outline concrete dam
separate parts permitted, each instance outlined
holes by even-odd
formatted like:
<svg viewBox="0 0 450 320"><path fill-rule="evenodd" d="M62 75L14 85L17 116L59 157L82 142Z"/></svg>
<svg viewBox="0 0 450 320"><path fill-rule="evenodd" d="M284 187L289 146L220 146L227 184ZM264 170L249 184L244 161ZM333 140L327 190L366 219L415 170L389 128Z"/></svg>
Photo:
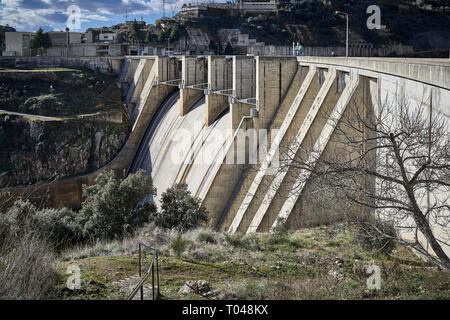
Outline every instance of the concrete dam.
<svg viewBox="0 0 450 320"><path fill-rule="evenodd" d="M280 156L279 146L287 145L295 155L313 147L320 157L325 157L340 148L335 131L341 119L356 106L362 110L375 110L381 103L389 105L407 98L412 109L417 105L425 106L425 117L437 114L450 119L450 60L437 59L287 57L219 56L191 56L175 57L153 56L130 56L124 57L117 81L121 87L133 127L127 142L118 156L102 170L113 170L123 176L143 168L152 177L157 191L155 200L158 204L162 192L177 183L186 182L193 195L200 198L210 215L210 227L221 231L246 233L269 231L283 219L293 229L321 223L317 216L318 211L330 220L338 209L328 204L324 194L319 194L316 198L324 197L321 208L302 196L313 187L307 182L309 173L291 169L275 174L273 170ZM81 184L94 182L97 173L53 183L46 185L53 206L75 205L81 201ZM435 226L437 233L447 233L448 229L438 230L440 226ZM295 190L284 197L282 191ZM444 246L445 252L450 253L450 246ZM449 196L448 189L439 191ZM293 160L286 158L283 163Z"/></svg>

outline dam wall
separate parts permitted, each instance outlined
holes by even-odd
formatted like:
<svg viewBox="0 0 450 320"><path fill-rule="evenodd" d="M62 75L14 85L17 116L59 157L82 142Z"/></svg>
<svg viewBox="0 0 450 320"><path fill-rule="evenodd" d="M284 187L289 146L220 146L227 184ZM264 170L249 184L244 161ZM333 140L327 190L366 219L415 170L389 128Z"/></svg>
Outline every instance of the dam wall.
<svg viewBox="0 0 450 320"><path fill-rule="evenodd" d="M315 199L307 196L314 187L306 170L289 166L293 161L312 162L317 158L326 159L346 150L341 146L342 134L346 130L342 120L357 112L378 114L384 105L395 105L406 100L411 111L419 105L424 108L424 118L438 114L450 119L450 61L435 59L346 58L305 57L191 56L174 57L130 56L123 59L117 72L119 85L123 88L125 101L133 127L127 142L117 157L109 164L97 172L87 175L24 188L29 191L36 188L49 195L48 202L51 206L79 206L82 200L81 185L92 183L99 172L110 169L123 176L141 169L152 175L158 193L153 200L159 202L162 192L177 183L186 182L192 194L200 198L210 217L209 227L221 231L245 233L269 231L285 220L290 228L295 229L334 221L349 211L364 214L368 209L346 202L329 205L326 192ZM428 194L428 198L443 198L447 191L443 189ZM367 188L378 188L379 180L367 180ZM280 163L286 166L287 170L277 173L275 169ZM279 150L283 146L288 147L291 154L284 154ZM435 226L438 234L447 232ZM422 201L419 205L426 207L427 203ZM304 150L315 150L314 155Z"/></svg>

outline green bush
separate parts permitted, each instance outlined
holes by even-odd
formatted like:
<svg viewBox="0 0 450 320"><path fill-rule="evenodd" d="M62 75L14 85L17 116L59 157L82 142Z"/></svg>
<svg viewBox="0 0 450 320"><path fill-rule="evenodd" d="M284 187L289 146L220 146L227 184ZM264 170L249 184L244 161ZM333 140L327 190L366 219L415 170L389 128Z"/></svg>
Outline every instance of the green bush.
<svg viewBox="0 0 450 320"><path fill-rule="evenodd" d="M19 235L25 227L29 227L39 234L47 237L58 247L82 241L120 238L131 233L137 228L142 226L149 221L149 217L157 210L153 202L140 203L145 197L156 192L153 187L151 178L141 171L124 179L118 179L110 172L101 174L97 177L95 186L84 187L84 195L86 199L82 205L82 209L77 213L68 208L52 209L39 209L29 202L20 200L15 202L4 214L0 214L0 228ZM0 234L0 240L4 234Z"/></svg>
<svg viewBox="0 0 450 320"><path fill-rule="evenodd" d="M357 222L357 231L355 237L356 242L362 247L368 250L372 250L380 252L387 254L391 252L395 248L397 235L395 228L391 223L382 221L379 219L372 217L361 220Z"/></svg>
<svg viewBox="0 0 450 320"><path fill-rule="evenodd" d="M270 234L268 238L266 240L266 244L270 247L276 246L277 247L283 247L281 246L292 248L290 249L295 249L304 248L305 244L303 240L301 239L293 239L288 236L290 235L284 234L279 234L273 233L275 234Z"/></svg>
<svg viewBox="0 0 450 320"><path fill-rule="evenodd" d="M52 241L54 245L58 247L69 243L73 243L81 238L82 226L76 220L76 213L68 208L54 209L45 209L39 210L32 204L28 201L17 200L4 214L0 215L0 223L1 229L16 235L20 235L24 229L28 229L32 230L39 236L45 237ZM1 235L0 240L3 240Z"/></svg>
<svg viewBox="0 0 450 320"><path fill-rule="evenodd" d="M277 218L277 222L276 224L271 231L272 231L272 234L279 235L288 235L289 231L289 227L287 223L287 221L282 218Z"/></svg>
<svg viewBox="0 0 450 320"><path fill-rule="evenodd" d="M170 245L171 248L174 252L176 256L176 257L180 258L186 249L188 245L188 241L182 238L182 234L180 233L179 233L176 238L173 239Z"/></svg>
<svg viewBox="0 0 450 320"><path fill-rule="evenodd" d="M61 208L59 209L43 209L36 212L35 217L35 223L38 229L45 234L51 235L51 239L58 243L56 244L73 243L81 239L83 227L78 222L76 218L77 213L68 208Z"/></svg>
<svg viewBox="0 0 450 320"><path fill-rule="evenodd" d="M207 243L213 243L211 244L217 243L217 242L213 234L212 234L207 231L200 231L197 236L197 240L200 242Z"/></svg>
<svg viewBox="0 0 450 320"><path fill-rule="evenodd" d="M284 234L270 234L266 241L267 244L270 245L276 245L289 244L290 240L288 236Z"/></svg>
<svg viewBox="0 0 450 320"><path fill-rule="evenodd" d="M236 233L237 234L225 234L225 241L230 245L234 247L243 248L249 250L260 250L261 247L260 242L256 234L253 233L251 234L244 235Z"/></svg>
<svg viewBox="0 0 450 320"><path fill-rule="evenodd" d="M280 246L284 245L288 246L292 248L299 248L303 247L303 242L298 239L291 239L289 236L289 228L285 220L279 218L275 227L271 230L271 234L269 236L266 240L266 244L270 246L274 246L275 245Z"/></svg>
<svg viewBox="0 0 450 320"><path fill-rule="evenodd" d="M195 229L208 221L208 214L205 208L201 207L200 199L193 197L189 191L186 183L182 183L174 186L162 194L161 204L162 212L156 213L154 217L156 225L165 229L175 229L180 233Z"/></svg>
<svg viewBox="0 0 450 320"><path fill-rule="evenodd" d="M95 185L89 186L83 186L83 194L86 198L79 213L79 219L83 227L83 235L88 238L93 239L108 239L121 238L128 234L134 233L135 229L144 225L156 211L156 207L153 201L141 203L148 196L156 193L151 177L147 175L142 169L135 174L132 174L124 179L120 179L116 178L113 172L102 173L96 179Z"/></svg>

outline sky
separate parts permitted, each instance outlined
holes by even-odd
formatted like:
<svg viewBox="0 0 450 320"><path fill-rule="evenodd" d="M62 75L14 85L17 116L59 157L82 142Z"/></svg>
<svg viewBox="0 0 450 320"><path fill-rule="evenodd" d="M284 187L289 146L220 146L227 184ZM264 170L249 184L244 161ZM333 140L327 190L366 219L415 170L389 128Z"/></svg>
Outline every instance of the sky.
<svg viewBox="0 0 450 320"><path fill-rule="evenodd" d="M72 31L84 31L91 27L96 27L111 26L125 21L125 12L128 11L128 20L140 20L142 19L148 23L152 23L162 16L162 0L0 0L0 25L8 25L15 28L18 31L35 31L41 27L46 31L59 30L64 30L67 26ZM166 0L166 16L170 17L174 14L176 14L184 3L195 3L197 0Z"/></svg>

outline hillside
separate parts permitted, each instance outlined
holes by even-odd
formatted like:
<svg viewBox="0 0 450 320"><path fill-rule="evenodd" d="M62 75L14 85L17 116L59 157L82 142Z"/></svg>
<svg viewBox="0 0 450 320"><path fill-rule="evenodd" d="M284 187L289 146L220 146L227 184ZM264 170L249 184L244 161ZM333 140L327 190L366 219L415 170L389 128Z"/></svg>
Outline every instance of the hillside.
<svg viewBox="0 0 450 320"><path fill-rule="evenodd" d="M414 46L418 51L427 49L446 48L450 47L450 1L418 0L389 1L385 0L338 0L316 1L298 1L294 3L286 0L280 3L278 14L231 14L224 9L207 12L196 18L180 12L172 18L161 18L151 25L140 26L134 30L125 24L115 25L111 29L119 32L123 41L134 39L155 46L167 47L168 41L173 48L185 47L188 51L197 49L215 51L220 47L223 53L228 42L232 45L235 53L245 53L238 43L240 37L271 45L290 45L294 42L299 42L304 46L345 46L345 19L334 12L339 11L350 13L350 45L370 45L377 46L399 44ZM369 30L366 24L370 15L366 13L368 7L374 4L380 6L382 30ZM94 29L98 32L103 29Z"/></svg>
<svg viewBox="0 0 450 320"><path fill-rule="evenodd" d="M160 288L163 299L353 299L450 299L450 275L429 266L405 247L397 247L389 255L361 248L355 241L355 230L341 224L301 230L290 234L254 234L249 236L221 234L203 230L192 231L186 235L187 247L181 257L177 257L171 248L176 235L174 231L165 231L149 226L142 230L140 235L127 240L105 243L99 242L93 247L80 248L63 253L58 264L60 279L53 292L55 299L123 299L133 289L138 271L137 243L141 241L156 247L160 252ZM64 286L68 277L65 271L70 265L79 265L81 270L81 289L71 291ZM369 290L367 286L367 267L375 264L381 268L381 290ZM187 280L199 284L198 291L183 287ZM149 295L151 283L150 278L144 295Z"/></svg>
<svg viewBox="0 0 450 320"><path fill-rule="evenodd" d="M332 1L315 1L298 4L285 3L281 5L278 16L251 15L247 14L242 17L205 17L187 20L179 18L182 25L186 27L195 27L207 31L209 35L217 34L219 28L239 28L242 32L247 33L258 41L263 41L267 44L285 44L297 41L306 46L328 46L345 45L345 19L336 15L335 10L350 13L350 35L353 42L369 43L375 45L387 44L394 42L430 48L444 48L450 45L450 1L428 1L432 3L441 3L440 8L423 5L415 5L418 1L352 0L334 0ZM367 8L374 4L380 5L382 24L388 29L378 31L368 29L366 23L369 16L366 12ZM433 33L437 36L430 37Z"/></svg>

